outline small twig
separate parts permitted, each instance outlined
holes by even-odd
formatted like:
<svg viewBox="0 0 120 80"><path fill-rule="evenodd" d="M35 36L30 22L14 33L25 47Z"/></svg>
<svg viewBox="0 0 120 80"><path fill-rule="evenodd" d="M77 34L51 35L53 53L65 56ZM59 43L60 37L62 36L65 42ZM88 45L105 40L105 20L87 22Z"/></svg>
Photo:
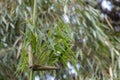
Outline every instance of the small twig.
<svg viewBox="0 0 120 80"><path fill-rule="evenodd" d="M22 47L22 42L20 42L19 45L17 53L17 60L19 58L21 53Z"/></svg>
<svg viewBox="0 0 120 80"><path fill-rule="evenodd" d="M114 31L113 27L108 19L108 18L105 14L105 19L110 28Z"/></svg>
<svg viewBox="0 0 120 80"><path fill-rule="evenodd" d="M59 70L60 68L60 67L48 66L36 65L31 66L30 67L33 71L37 71L46 70Z"/></svg>

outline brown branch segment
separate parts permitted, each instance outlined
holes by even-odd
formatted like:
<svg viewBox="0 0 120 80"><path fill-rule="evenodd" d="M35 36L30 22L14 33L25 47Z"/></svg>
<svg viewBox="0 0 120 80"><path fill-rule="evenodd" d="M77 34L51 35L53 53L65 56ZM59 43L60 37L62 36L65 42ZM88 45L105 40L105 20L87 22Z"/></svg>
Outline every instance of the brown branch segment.
<svg viewBox="0 0 120 80"><path fill-rule="evenodd" d="M29 67L30 68L34 71L38 71L45 70L59 70L60 68L60 67L48 66L37 65L34 65Z"/></svg>
<svg viewBox="0 0 120 80"><path fill-rule="evenodd" d="M33 66L33 58L31 45L28 45L28 62L29 66Z"/></svg>

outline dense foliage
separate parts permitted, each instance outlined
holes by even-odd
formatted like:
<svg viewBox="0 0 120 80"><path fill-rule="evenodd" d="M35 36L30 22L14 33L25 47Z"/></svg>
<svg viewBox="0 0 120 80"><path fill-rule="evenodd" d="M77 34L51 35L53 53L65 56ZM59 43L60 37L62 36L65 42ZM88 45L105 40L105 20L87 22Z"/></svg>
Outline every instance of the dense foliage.
<svg viewBox="0 0 120 80"><path fill-rule="evenodd" d="M59 80L85 80L93 79L92 80L100 79L104 80L109 79L120 79L120 72L119 74L120 68L120 41L119 32L114 32L109 26L106 21L100 15L100 11L94 8L94 5L97 5L96 1L92 1L89 5L85 0L1 0L0 3L0 79L5 80L22 80L26 79L30 80L34 79L37 74L43 80L48 80L51 76ZM33 68L34 65L38 65L54 67L61 67L57 70L50 70L43 71L45 70L40 70L34 71ZM75 73L71 72L70 67L74 67ZM69 67L68 63L71 65Z"/></svg>

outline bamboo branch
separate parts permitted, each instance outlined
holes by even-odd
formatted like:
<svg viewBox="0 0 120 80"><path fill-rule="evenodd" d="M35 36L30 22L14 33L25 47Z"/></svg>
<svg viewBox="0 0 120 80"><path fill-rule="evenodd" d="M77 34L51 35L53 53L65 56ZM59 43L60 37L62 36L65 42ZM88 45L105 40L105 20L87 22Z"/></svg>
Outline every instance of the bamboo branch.
<svg viewBox="0 0 120 80"><path fill-rule="evenodd" d="M29 67L34 71L47 70L59 70L60 68L60 67L48 66L36 65L31 66Z"/></svg>
<svg viewBox="0 0 120 80"><path fill-rule="evenodd" d="M33 57L32 52L31 45L28 45L28 62L29 66L33 66Z"/></svg>
<svg viewBox="0 0 120 80"><path fill-rule="evenodd" d="M33 22L32 20L34 26L35 26L36 14L36 0L34 0L34 4L33 11L33 18L32 16L33 20L32 18Z"/></svg>

